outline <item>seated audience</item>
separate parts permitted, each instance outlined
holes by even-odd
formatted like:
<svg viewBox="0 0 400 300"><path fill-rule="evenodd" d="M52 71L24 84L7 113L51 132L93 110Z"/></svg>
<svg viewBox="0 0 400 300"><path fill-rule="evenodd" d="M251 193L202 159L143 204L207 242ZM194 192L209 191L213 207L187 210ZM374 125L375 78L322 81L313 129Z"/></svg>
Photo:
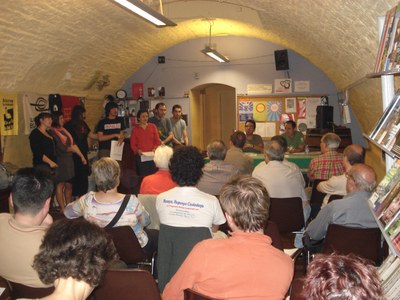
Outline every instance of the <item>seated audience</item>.
<svg viewBox="0 0 400 300"><path fill-rule="evenodd" d="M326 133L321 139L321 155L312 159L309 166L308 174L308 178L312 181L316 179L325 180L329 179L330 177L340 175L344 173L343 162L343 154L338 152L337 149L339 148L341 140L339 136L333 133Z"/></svg>
<svg viewBox="0 0 400 300"><path fill-rule="evenodd" d="M118 258L115 247L111 238L106 232L96 225L83 220L79 220L73 221L65 219L55 222L49 229L44 238L39 253L35 256L33 267L38 273L41 280L46 284L54 284L55 288L54 292L50 295L41 299L64 299L62 300L86 299L91 293L96 286L100 284L105 271L112 261Z"/></svg>
<svg viewBox="0 0 400 300"><path fill-rule="evenodd" d="M226 155L225 162L229 163L235 166L239 169L240 174L245 175L250 175L254 168L253 160L243 152L243 148L246 142L246 138L245 134L241 131L235 131L230 138L230 147Z"/></svg>
<svg viewBox="0 0 400 300"><path fill-rule="evenodd" d="M327 255L317 254L308 267L307 274L304 283L302 295L307 300L333 299L342 300L368 300L372 299L376 300L380 300L384 299L379 277L376 268L363 259L352 255L339 255L335 254Z"/></svg>
<svg viewBox="0 0 400 300"><path fill-rule="evenodd" d="M118 162L110 158L104 157L93 164L93 172L97 189L97 193L92 191L86 194L79 199L67 205L64 212L65 216L70 219L77 218L82 216L89 221L98 225L101 227L105 227L112 222L120 209L123 209L123 213L112 227L119 226L131 226L136 235L141 246L147 255L151 255L155 249L156 239L157 234L153 230L145 231L144 227L150 224L150 218L148 213L144 208L135 195L125 195L117 192L117 188L120 181L120 168ZM150 240L148 235L151 235Z"/></svg>
<svg viewBox="0 0 400 300"><path fill-rule="evenodd" d="M327 180L319 183L316 190L327 194L324 199L322 206L323 207L328 203L329 197L333 194L344 196L347 193L346 188L346 180L347 182L346 174L342 174L337 176L333 176ZM348 146L344 149L343 156L343 166L345 172L350 172L351 166L357 163L364 163L365 153L364 149L361 145L353 144Z"/></svg>
<svg viewBox="0 0 400 300"><path fill-rule="evenodd" d="M163 193L159 194L156 200L156 207L160 220L161 224L177 227L209 227L213 232L217 232L220 225L226 222L218 200L215 196L200 191L196 186L202 174L202 169L204 165L204 160L198 149L192 146L182 146L176 149L170 161L170 169L172 178L179 186Z"/></svg>
<svg viewBox="0 0 400 300"><path fill-rule="evenodd" d="M242 176L231 181L221 190L220 199L229 226L232 231L231 237L227 239L210 239L202 241L195 246L178 271L165 288L163 294L163 299L173 300L184 299L183 291L189 288L208 296L220 299L284 299L291 282L294 268L291 258L271 245L271 238L263 234L263 230L268 219L269 207L269 198L267 190L259 180L249 177Z"/></svg>
<svg viewBox="0 0 400 300"><path fill-rule="evenodd" d="M169 169L169 162L173 154L173 148L163 145L156 148L154 157L154 161L156 166L157 166L158 170L155 174L149 175L143 178L140 189L140 194L159 194L172 188L176 186L176 183L172 179Z"/></svg>
<svg viewBox="0 0 400 300"><path fill-rule="evenodd" d="M52 222L52 218L48 213L53 191L53 183L48 172L30 168L25 168L18 171L13 181L11 193L11 203L14 209L14 214L0 213L0 276L10 281L33 287L46 287L39 278L37 273L32 267L34 256L38 253L40 244L48 228Z"/></svg>
<svg viewBox="0 0 400 300"><path fill-rule="evenodd" d="M291 120L287 120L284 125L285 129L285 133L281 135L287 140L288 149L287 149L289 153L293 153L304 152L305 148L304 135L300 132L296 130L296 123Z"/></svg>
<svg viewBox="0 0 400 300"><path fill-rule="evenodd" d="M266 145L264 154L265 156L265 161L256 166L252 174L253 177L258 179L263 183L267 190L270 197L277 198L300 197L303 202L304 213L306 221L308 219L310 212L310 208L304 187L304 179L300 170L294 168L285 163L284 162L284 158L285 148L278 141L274 140Z"/></svg>
<svg viewBox="0 0 400 300"><path fill-rule="evenodd" d="M207 154L210 160L203 168L203 174L200 179L197 185L198 189L209 194L218 195L223 185L228 182L231 177L237 175L240 171L234 166L224 161L226 154L227 150L225 145L222 140L216 140L207 145Z"/></svg>
<svg viewBox="0 0 400 300"><path fill-rule="evenodd" d="M250 119L245 122L245 124L246 142L243 148L244 153L245 152L262 153L264 148L264 143L261 136L257 134L253 134L256 128L256 123L254 120Z"/></svg>
<svg viewBox="0 0 400 300"><path fill-rule="evenodd" d="M319 212L317 216L307 227L305 233L307 235L314 240L320 240L325 237L329 224L337 224L351 227L364 228L376 228L378 226L372 213L369 208L367 201L376 184L375 174L373 170L370 166L363 164L355 164L346 175L347 179L346 186L347 194L343 199L334 201L328 204Z"/></svg>

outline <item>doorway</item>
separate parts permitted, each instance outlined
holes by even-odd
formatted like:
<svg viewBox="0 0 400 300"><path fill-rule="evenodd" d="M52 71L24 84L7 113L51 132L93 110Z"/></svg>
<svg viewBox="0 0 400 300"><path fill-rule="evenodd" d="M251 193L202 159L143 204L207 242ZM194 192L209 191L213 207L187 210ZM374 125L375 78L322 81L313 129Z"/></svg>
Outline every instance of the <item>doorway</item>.
<svg viewBox="0 0 400 300"><path fill-rule="evenodd" d="M218 84L207 84L196 87L191 90L190 102L192 121L192 144L205 151L207 146L212 140L219 139L224 141L228 147L231 133L237 128L236 107L236 93L235 88L226 85Z"/></svg>

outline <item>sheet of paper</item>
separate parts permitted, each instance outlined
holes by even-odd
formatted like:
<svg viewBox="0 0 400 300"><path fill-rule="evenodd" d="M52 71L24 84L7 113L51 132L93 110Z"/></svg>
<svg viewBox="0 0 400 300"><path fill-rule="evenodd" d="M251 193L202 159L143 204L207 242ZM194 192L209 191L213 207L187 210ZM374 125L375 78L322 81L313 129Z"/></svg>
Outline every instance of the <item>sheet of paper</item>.
<svg viewBox="0 0 400 300"><path fill-rule="evenodd" d="M309 92L310 90L310 81L294 81L294 91L297 92Z"/></svg>
<svg viewBox="0 0 400 300"><path fill-rule="evenodd" d="M141 158L141 162L151 161L154 160L154 152L142 152Z"/></svg>
<svg viewBox="0 0 400 300"><path fill-rule="evenodd" d="M118 145L118 141L113 141L115 140L111 141L111 147L110 158L112 158L118 161L122 161L123 150L124 146L124 142L120 145Z"/></svg>
<svg viewBox="0 0 400 300"><path fill-rule="evenodd" d="M275 135L276 135L276 123L274 122L269 122L265 123L257 123L255 133L260 135L262 137L271 137Z"/></svg>

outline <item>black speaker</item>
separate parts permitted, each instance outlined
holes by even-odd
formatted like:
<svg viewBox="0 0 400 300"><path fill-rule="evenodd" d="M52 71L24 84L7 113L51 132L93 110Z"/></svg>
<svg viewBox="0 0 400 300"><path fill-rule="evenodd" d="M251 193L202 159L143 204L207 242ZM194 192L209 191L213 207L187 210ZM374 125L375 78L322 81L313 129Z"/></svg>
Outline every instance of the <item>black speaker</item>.
<svg viewBox="0 0 400 300"><path fill-rule="evenodd" d="M317 106L316 124L316 128L327 129L331 129L333 126L333 106Z"/></svg>
<svg viewBox="0 0 400 300"><path fill-rule="evenodd" d="M286 49L284 50L278 50L274 51L275 61L276 70L289 70L288 53Z"/></svg>

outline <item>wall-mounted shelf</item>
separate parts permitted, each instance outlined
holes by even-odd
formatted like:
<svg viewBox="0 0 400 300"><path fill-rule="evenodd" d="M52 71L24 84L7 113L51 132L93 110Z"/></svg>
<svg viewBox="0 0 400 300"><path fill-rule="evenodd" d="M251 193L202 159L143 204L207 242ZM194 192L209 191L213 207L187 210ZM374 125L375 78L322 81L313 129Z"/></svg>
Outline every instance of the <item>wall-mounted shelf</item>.
<svg viewBox="0 0 400 300"><path fill-rule="evenodd" d="M393 158L397 158L398 156L394 153L390 151L385 147L378 143L374 140L370 138L368 134L363 133L364 138L365 138L370 142L372 143L383 151L391 157Z"/></svg>

